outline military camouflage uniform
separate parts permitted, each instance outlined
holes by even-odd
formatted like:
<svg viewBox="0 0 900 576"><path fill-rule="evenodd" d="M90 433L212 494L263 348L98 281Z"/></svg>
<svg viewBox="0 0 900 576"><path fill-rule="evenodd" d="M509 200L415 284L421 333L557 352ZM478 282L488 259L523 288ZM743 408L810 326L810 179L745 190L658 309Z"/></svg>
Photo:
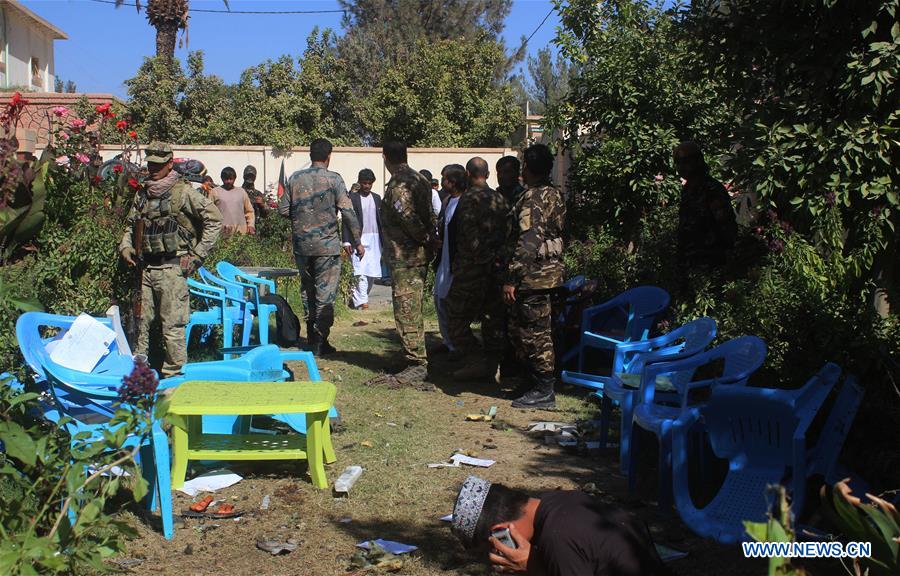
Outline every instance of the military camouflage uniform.
<svg viewBox="0 0 900 576"><path fill-rule="evenodd" d="M135 352L147 355L149 351L149 337L151 324L158 316L161 323L165 352L165 357L161 372L164 377L176 375L187 361L187 347L185 330L190 314L189 296L184 272L180 264L180 257L189 253L201 261L208 255L218 238L221 230L221 214L211 200L192 188L187 181L179 179L168 192L157 198L150 198L144 188L135 195L118 250L133 249L133 226L138 219L144 218L145 226L142 259L144 266L142 277L142 311L139 337ZM177 232L167 235L164 246L160 241L160 235L153 235L153 223L166 211L177 216ZM200 237L196 238L196 229L203 229Z"/></svg>
<svg viewBox="0 0 900 576"><path fill-rule="evenodd" d="M427 366L424 337L423 309L424 291L428 265L432 258L430 245L437 236L436 218L432 210L430 181L404 163L399 167L387 184L382 202L381 215L382 232L385 242L384 251L390 268L395 322L402 341L406 358L411 365Z"/></svg>
<svg viewBox="0 0 900 576"><path fill-rule="evenodd" d="M359 244L360 234L359 223L342 178L339 174L314 163L312 167L295 172L288 180L287 188L279 201L278 210L281 215L292 219L294 254L301 277L303 312L310 344L327 343L334 317L334 305L340 278L340 258L341 244L336 213L340 212L343 225L348 226L355 243Z"/></svg>
<svg viewBox="0 0 900 576"><path fill-rule="evenodd" d="M498 188L497 192L503 195L511 208L515 206L525 189L520 183L516 183L515 185L509 188Z"/></svg>
<svg viewBox="0 0 900 576"><path fill-rule="evenodd" d="M532 375L545 378L552 377L554 370L554 354L552 338L551 304L549 295L528 295L528 290L551 288L563 283L562 234L565 223L565 205L560 190L548 184L526 188L513 209L517 223L508 248L511 254L505 283L517 287L516 301L511 307L509 324L510 338L518 356Z"/></svg>
<svg viewBox="0 0 900 576"><path fill-rule="evenodd" d="M506 318L498 272L500 264L505 260L503 256L511 229L509 214L510 206L501 194L484 185L471 187L461 196L454 216L456 245L455 257L451 263L452 281L446 301L450 341L461 350L471 348L476 342L470 327L471 323L480 318L485 350L489 356L502 356L506 339Z"/></svg>

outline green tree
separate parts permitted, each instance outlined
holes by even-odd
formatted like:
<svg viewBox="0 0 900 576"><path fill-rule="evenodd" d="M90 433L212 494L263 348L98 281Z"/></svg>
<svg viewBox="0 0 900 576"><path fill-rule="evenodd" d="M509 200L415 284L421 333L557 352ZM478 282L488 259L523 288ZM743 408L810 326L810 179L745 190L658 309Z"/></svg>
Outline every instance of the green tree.
<svg viewBox="0 0 900 576"><path fill-rule="evenodd" d="M434 42L420 42L406 61L384 72L377 84L360 104L359 120L367 133L374 135L375 140L397 139L417 146L501 146L520 124L522 117L509 83L497 81L490 71L501 65L505 56L500 46L490 42L467 43L445 40Z"/></svg>
<svg viewBox="0 0 900 576"><path fill-rule="evenodd" d="M863 0L852 2L829 0L732 0L725 11L719 2L694 1L686 14L686 25L698 53L727 85L722 94L740 105L744 119L736 128L734 153L728 162L743 187L756 191L781 220L788 220L813 243L816 255L832 263L839 275L822 279L823 289L868 293L873 284L898 296L896 278L891 277L897 258L897 227L900 222L900 171L898 167L900 116L900 95L896 81L900 73L900 0Z"/></svg>
<svg viewBox="0 0 900 576"><path fill-rule="evenodd" d="M555 60L549 47L544 47L539 50L536 57L529 55L527 61L529 79L525 87L526 88L530 111L534 114L544 114L549 108L562 102L569 90L570 79L575 75L575 69L562 54L558 54Z"/></svg>
<svg viewBox="0 0 900 576"><path fill-rule="evenodd" d="M434 88L412 77L417 73L434 78L458 77L466 74L487 75L494 86L508 86L512 64L520 58L520 51L507 57L501 34L512 2L507 0L341 0L341 4L347 11L343 24L345 33L338 43L339 54L349 75L355 110L363 127L358 137L365 143L378 143L386 124L405 123L399 116L387 121L398 107L389 103L388 110L374 110L373 102L384 103L385 99L393 101L402 108L401 93L406 94L413 85L423 90ZM462 62L458 68L435 70L396 70L419 62L438 65L447 59L425 55L426 50L433 53L448 52L444 48L430 49L422 46L445 41L485 45L472 51L485 53L498 51L501 57L490 56L490 68L473 68L473 64ZM373 92L384 90L386 77L396 83L401 76L406 83L393 88L398 94L393 97L372 96ZM395 127L388 132L398 134L414 134L422 131L414 126ZM373 121L370 115L375 112L382 120ZM467 140L467 136L457 135L453 140ZM443 122L444 112L438 122Z"/></svg>
<svg viewBox="0 0 900 576"><path fill-rule="evenodd" d="M561 55L581 72L570 80L568 96L548 113L548 129L560 129L576 160L572 177L575 221L603 226L627 242L636 240L650 210L676 200L681 187L672 165L672 149L680 140L693 139L702 143L712 165L727 148L728 138L737 118L733 108L720 96L721 82L698 65L672 11L666 10L662 2L651 3L629 0L576 0L557 4L563 25L556 39Z"/></svg>
<svg viewBox="0 0 900 576"><path fill-rule="evenodd" d="M183 120L178 108L178 101L185 91L187 80L180 65L173 65L160 58L146 58L134 78L125 81L129 96L128 111L134 126L146 141L160 140L171 142L183 142L182 138Z"/></svg>

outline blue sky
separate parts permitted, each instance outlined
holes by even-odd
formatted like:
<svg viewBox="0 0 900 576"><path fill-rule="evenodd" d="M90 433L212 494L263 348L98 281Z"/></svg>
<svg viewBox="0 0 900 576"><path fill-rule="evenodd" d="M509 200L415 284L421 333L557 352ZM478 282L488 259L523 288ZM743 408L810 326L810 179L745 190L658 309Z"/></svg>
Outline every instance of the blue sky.
<svg viewBox="0 0 900 576"><path fill-rule="evenodd" d="M124 6L116 10L113 5L87 0L20 0L23 4L67 33L69 40L56 41L56 75L64 80L73 80L80 92L111 93L123 98L127 96L123 81L133 76L144 58L155 53L155 31L133 7ZM189 46L176 49L176 54L183 62L188 50L204 50L207 73L219 75L228 83L236 82L245 68L284 54L299 55L303 50L307 36L316 24L321 28L331 27L340 33L341 14L287 15L255 15L194 13L190 19ZM515 0L504 33L508 49L518 45L521 36L531 34L552 8L550 0ZM308 1L230 0L232 10L332 10L340 8L336 0L312 0ZM528 51L533 54L540 48L552 43L559 20L555 10L529 43ZM191 8L222 9L225 5L219 0L191 0Z"/></svg>

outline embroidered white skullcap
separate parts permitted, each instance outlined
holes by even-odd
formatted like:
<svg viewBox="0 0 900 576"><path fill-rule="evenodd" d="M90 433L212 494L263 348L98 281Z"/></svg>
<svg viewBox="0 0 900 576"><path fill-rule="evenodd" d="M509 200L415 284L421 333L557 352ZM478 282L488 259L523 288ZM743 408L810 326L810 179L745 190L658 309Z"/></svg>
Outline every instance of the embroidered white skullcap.
<svg viewBox="0 0 900 576"><path fill-rule="evenodd" d="M465 480L460 490L453 510L452 531L467 544L471 544L482 510L485 501L491 486L490 482L473 475Z"/></svg>

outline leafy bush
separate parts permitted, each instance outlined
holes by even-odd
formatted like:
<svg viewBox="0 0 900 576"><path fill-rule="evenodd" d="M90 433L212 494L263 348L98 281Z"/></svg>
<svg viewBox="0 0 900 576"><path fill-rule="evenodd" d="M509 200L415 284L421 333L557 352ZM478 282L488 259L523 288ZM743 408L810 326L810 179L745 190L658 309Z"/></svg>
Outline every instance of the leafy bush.
<svg viewBox="0 0 900 576"><path fill-rule="evenodd" d="M97 438L71 437L64 430L65 419L56 425L34 416L42 411L38 393L20 391L4 378L0 385L0 439L4 448L0 458L0 573L34 575L41 573L76 574L105 571L103 560L124 551L126 538L137 535L132 527L106 510L106 505L124 489L130 488L136 502L144 497L149 489L135 461L136 449L122 447L129 434L145 435L149 433L153 412L153 390L148 390L131 405L122 405L112 420L116 430ZM115 465L131 476L119 476L108 473Z"/></svg>

